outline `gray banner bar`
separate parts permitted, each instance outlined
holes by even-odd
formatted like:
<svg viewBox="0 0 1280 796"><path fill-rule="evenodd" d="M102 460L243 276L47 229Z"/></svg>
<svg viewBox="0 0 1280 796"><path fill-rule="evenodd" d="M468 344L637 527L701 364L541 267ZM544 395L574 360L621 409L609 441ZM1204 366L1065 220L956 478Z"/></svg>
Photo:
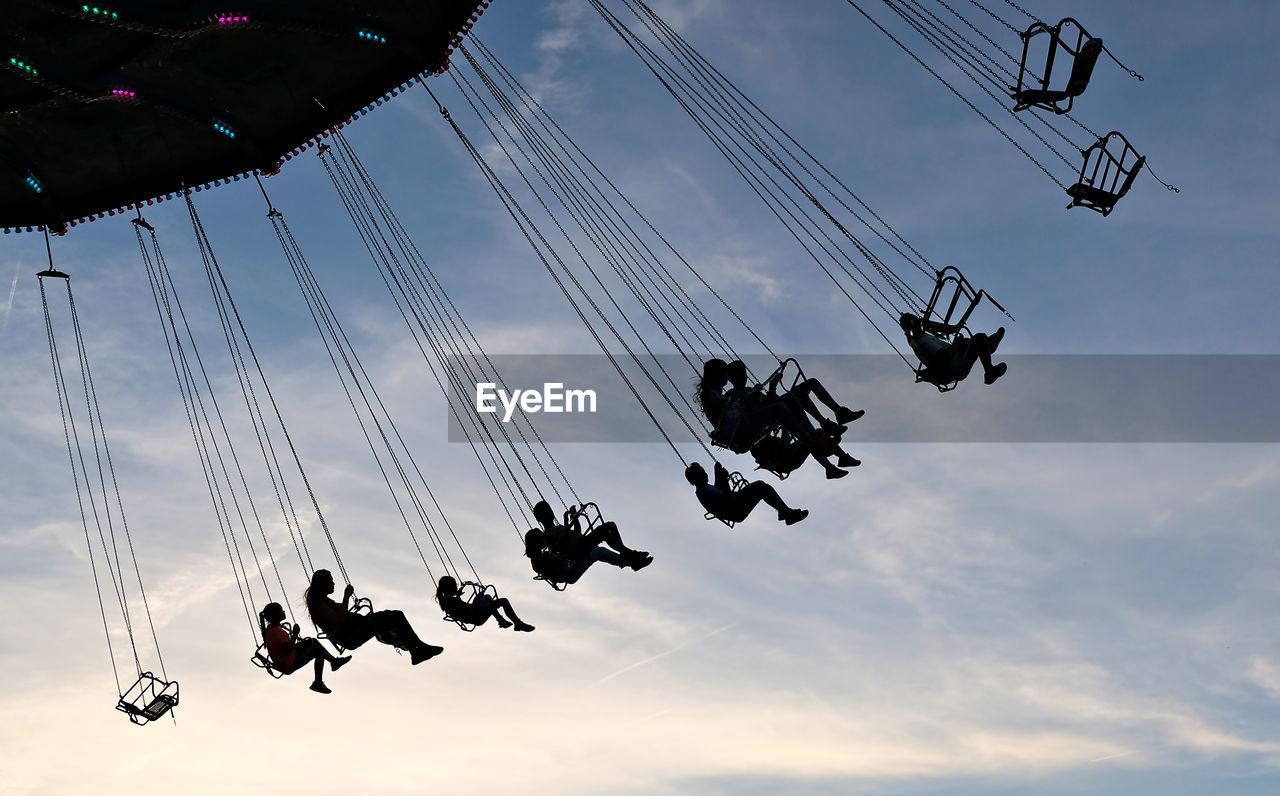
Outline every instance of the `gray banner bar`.
<svg viewBox="0 0 1280 796"><path fill-rule="evenodd" d="M799 355L806 376L819 379L844 405L868 410L849 430L845 442L1200 442L1235 443L1280 442L1280 414L1276 407L1280 384L1280 355L997 355L1008 364L1009 372L994 385L983 385L981 365L954 391L942 395L931 385L914 383L913 373L900 358L890 355ZM505 355L491 358L503 381L491 390L494 413L478 413L476 407L474 363L456 359L453 365L471 392L465 405L453 404L487 424L499 442L503 428L515 439L517 425L529 436L528 419L545 442L663 442L662 434L610 362L602 355ZM676 442L690 442L709 431L704 421L690 432L634 360L618 356L617 361L663 429ZM675 355L646 361L646 367L687 419L692 414L675 393L690 401L698 373L690 363ZM450 415L448 437L451 442L465 442L476 433L471 421ZM746 361L757 379L765 379L777 364L767 357L751 357ZM538 395L511 409L511 422L501 423L515 389L532 390ZM570 389L594 392L594 410L576 400L565 403ZM495 393L506 385L508 405Z"/></svg>

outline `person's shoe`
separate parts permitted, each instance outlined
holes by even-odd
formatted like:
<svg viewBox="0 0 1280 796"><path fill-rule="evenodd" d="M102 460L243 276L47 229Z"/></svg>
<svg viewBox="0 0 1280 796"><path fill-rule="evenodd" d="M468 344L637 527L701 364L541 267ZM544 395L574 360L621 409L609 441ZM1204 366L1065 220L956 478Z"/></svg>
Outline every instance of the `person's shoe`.
<svg viewBox="0 0 1280 796"><path fill-rule="evenodd" d="M321 681L315 681L309 687L312 691L323 694L331 694L331 689Z"/></svg>
<svg viewBox="0 0 1280 796"><path fill-rule="evenodd" d="M504 629L508 628L512 626L511 622L500 617L495 616L495 620L500 628Z"/></svg>
<svg viewBox="0 0 1280 796"><path fill-rule="evenodd" d="M414 650L411 654L411 661L412 665L416 665L422 662L430 659L443 652L443 647L423 643L423 645Z"/></svg>
<svg viewBox="0 0 1280 796"><path fill-rule="evenodd" d="M992 369L984 375L984 380L985 384L989 385L993 383L999 378L1007 372L1007 364L1002 362L994 365Z"/></svg>
<svg viewBox="0 0 1280 796"><path fill-rule="evenodd" d="M836 421L842 424L847 424L857 420L865 414L865 410L851 410L847 407L842 406L836 412Z"/></svg>
<svg viewBox="0 0 1280 796"><path fill-rule="evenodd" d="M825 434L838 438L849 429L848 427L831 420L823 418L820 422L822 430Z"/></svg>
<svg viewBox="0 0 1280 796"><path fill-rule="evenodd" d="M779 517L789 526L793 525L805 519L809 514L809 510L797 509Z"/></svg>
<svg viewBox="0 0 1280 796"><path fill-rule="evenodd" d="M841 467L855 467L860 466L861 461L846 453L842 453L837 460L837 464Z"/></svg>
<svg viewBox="0 0 1280 796"><path fill-rule="evenodd" d="M826 468L826 478L832 480L842 478L848 474L847 470L842 470L834 466L828 465Z"/></svg>
<svg viewBox="0 0 1280 796"><path fill-rule="evenodd" d="M645 552L636 551L638 554L629 565L633 570L638 571L646 567L651 564L653 560L652 556Z"/></svg>
<svg viewBox="0 0 1280 796"><path fill-rule="evenodd" d="M1005 334L1005 329L1003 326L998 328L996 332L989 336L990 353L994 354Z"/></svg>
<svg viewBox="0 0 1280 796"><path fill-rule="evenodd" d="M530 632L534 630L536 626L521 622L516 623L514 628L516 632Z"/></svg>
<svg viewBox="0 0 1280 796"><path fill-rule="evenodd" d="M347 663L351 661L351 656L342 656L344 657L339 657L334 660L331 665L331 670L335 672Z"/></svg>

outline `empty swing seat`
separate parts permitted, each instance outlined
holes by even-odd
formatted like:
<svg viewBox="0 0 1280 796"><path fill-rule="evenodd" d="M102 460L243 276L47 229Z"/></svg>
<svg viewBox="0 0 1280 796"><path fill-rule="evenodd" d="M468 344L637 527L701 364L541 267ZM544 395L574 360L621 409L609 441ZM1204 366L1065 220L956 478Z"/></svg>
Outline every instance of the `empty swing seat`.
<svg viewBox="0 0 1280 796"><path fill-rule="evenodd" d="M1086 89L1103 48L1103 39L1092 37L1072 19L1066 18L1053 27L1037 22L1020 35L1024 43L1024 47L1017 88L1014 93L1014 112L1037 107L1060 115L1069 112L1074 98L1080 96ZM1045 61L1043 77L1039 78L1025 68L1032 41L1041 34L1049 35L1048 50ZM1065 86L1059 89L1050 88L1053 69L1060 52L1072 59L1071 71ZM1062 30L1065 25L1073 25L1077 31L1074 44L1069 44L1063 39Z"/></svg>
<svg viewBox="0 0 1280 796"><path fill-rule="evenodd" d="M1072 200L1068 207L1086 207L1106 216L1110 213L1119 199L1126 195L1145 163L1145 157L1138 154L1124 136L1113 130L1082 152L1084 159L1078 181L1065 190ZM1118 143L1120 147L1119 154L1114 150Z"/></svg>
<svg viewBox="0 0 1280 796"><path fill-rule="evenodd" d="M176 681L170 682L162 680L149 672L140 674L138 681L121 696L117 704L117 709L129 716L131 722L139 725L143 725L161 718L179 704L179 687Z"/></svg>

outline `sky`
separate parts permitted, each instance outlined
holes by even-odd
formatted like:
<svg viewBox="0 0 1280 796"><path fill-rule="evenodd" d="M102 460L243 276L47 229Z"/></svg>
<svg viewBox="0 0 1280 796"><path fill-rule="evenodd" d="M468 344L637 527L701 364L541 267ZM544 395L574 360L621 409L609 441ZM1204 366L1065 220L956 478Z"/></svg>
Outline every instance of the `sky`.
<svg viewBox="0 0 1280 796"><path fill-rule="evenodd" d="M620 187L779 352L814 356L818 375L844 402L870 410L845 438L864 465L836 483L805 467L778 488L811 517L787 528L765 509L733 528L705 520L671 448L661 443L555 443L553 451L580 495L594 499L654 564L640 573L597 567L562 594L537 582L469 446L447 440L447 409L313 156L294 159L266 188L290 224L478 570L538 629L523 635L488 625L466 635L440 619L428 578L377 475L251 183L200 193L197 203L352 580L380 608L398 608L444 655L420 666L373 642L329 681L331 696L310 693L304 673L275 682L248 664L253 645L193 448L130 225L115 218L80 226L53 242L54 263L71 276L119 483L167 670L182 684L177 719L137 728L120 715L53 389L36 272L47 266L42 236L6 235L0 243L0 597L5 606L0 667L0 793L335 793L1264 794L1280 789L1280 645L1276 640L1280 453L1267 443L892 441L901 408L849 357L890 353L586 2L495 2L474 29ZM1278 74L1274 50L1280 11L1272 2L1041 2L1023 5L1047 20L1072 15L1146 79L1140 83L1102 61L1076 114L1095 130L1123 130L1177 195L1143 175L1109 218L1066 206L1061 190L843 1L703 0L652 4L668 21L936 264L957 264L1018 319L985 310L979 325L1007 325L1008 376L988 388L975 376L945 396L917 384L911 411L931 423L1062 427L1061 412L1018 377L1052 355L1178 355L1190 375L1231 355L1274 355ZM488 352L515 356L599 353L425 93L415 88L359 120L347 134ZM170 203L149 210L219 385L234 390L185 211ZM1173 428L1227 411L1260 373L1203 386L1164 421ZM1113 396L1082 376L1063 407L1116 424ZM280 566L295 606L307 583L295 557L282 551ZM450 83L432 81L445 105L462 106ZM681 458L708 460L697 444L680 443Z"/></svg>

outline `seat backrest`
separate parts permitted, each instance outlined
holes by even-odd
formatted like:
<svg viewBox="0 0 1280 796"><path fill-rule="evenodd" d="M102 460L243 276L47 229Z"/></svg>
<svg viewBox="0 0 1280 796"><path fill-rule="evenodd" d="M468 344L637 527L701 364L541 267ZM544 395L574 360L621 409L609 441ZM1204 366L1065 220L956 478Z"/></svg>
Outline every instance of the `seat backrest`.
<svg viewBox="0 0 1280 796"><path fill-rule="evenodd" d="M166 695L160 694L155 697L147 706L141 709L141 714L150 720L155 720L162 717L166 713L173 707L175 703L173 699Z"/></svg>
<svg viewBox="0 0 1280 796"><path fill-rule="evenodd" d="M1099 57L1103 49L1102 39L1094 38L1085 42L1081 47L1075 58L1069 80L1065 89L1066 96L1073 97L1079 96L1084 91L1088 84Z"/></svg>

